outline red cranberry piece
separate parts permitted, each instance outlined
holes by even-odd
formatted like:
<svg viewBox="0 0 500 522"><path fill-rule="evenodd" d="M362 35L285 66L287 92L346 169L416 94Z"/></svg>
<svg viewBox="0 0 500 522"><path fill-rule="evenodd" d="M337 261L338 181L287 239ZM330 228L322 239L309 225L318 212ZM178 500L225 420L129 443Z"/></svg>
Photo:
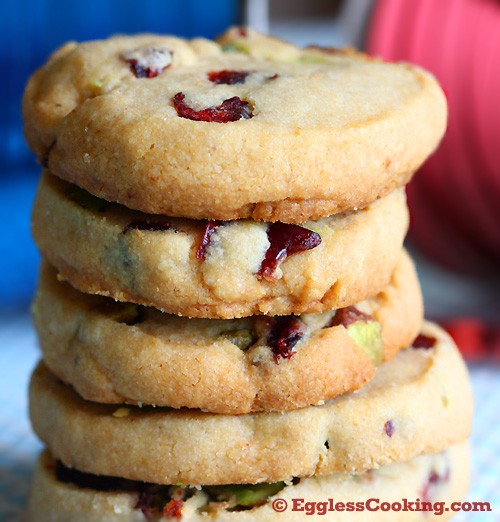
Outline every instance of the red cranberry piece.
<svg viewBox="0 0 500 522"><path fill-rule="evenodd" d="M139 497L137 502L134 507L136 509L140 509L146 519L150 519L151 515L156 511L153 505L153 496L148 490L144 490L139 493Z"/></svg>
<svg viewBox="0 0 500 522"><path fill-rule="evenodd" d="M122 57L130 66L131 70L137 78L152 78L158 75L171 65L172 61L172 52L166 48L148 47L144 47L123 54Z"/></svg>
<svg viewBox="0 0 500 522"><path fill-rule="evenodd" d="M274 317L271 323L271 329L267 337L266 344L270 346L274 355L275 362L279 363L280 358L285 359L289 359L294 355L293 349L297 343L301 340L304 335L306 330L306 326L300 318L295 316Z"/></svg>
<svg viewBox="0 0 500 522"><path fill-rule="evenodd" d="M335 326L342 325L347 328L351 324L358 321L365 321L367 322L373 320L372 316L364 313L359 310L353 306L349 306L344 308L337 310L335 314L330 323L330 326Z"/></svg>
<svg viewBox="0 0 500 522"><path fill-rule="evenodd" d="M236 96L223 101L219 106L206 108L198 111L191 108L184 102L185 96L181 91L173 97L173 103L178 115L183 118L198 121L224 123L237 121L241 119L248 119L252 117L252 111L248 102L242 100Z"/></svg>
<svg viewBox="0 0 500 522"><path fill-rule="evenodd" d="M248 31L246 27L240 26L242 27L237 27L236 32L237 30L238 35L242 37L247 37L248 35Z"/></svg>
<svg viewBox="0 0 500 522"><path fill-rule="evenodd" d="M392 420L388 420L385 424L384 426L384 430L387 436L391 438L395 431L395 428L393 423Z"/></svg>
<svg viewBox="0 0 500 522"><path fill-rule="evenodd" d="M420 496L423 502L431 502L432 492L433 487L439 484L448 482L450 475L450 471L448 467L443 475L439 475L435 470L431 470L428 478L426 483L423 488Z"/></svg>
<svg viewBox="0 0 500 522"><path fill-rule="evenodd" d="M163 231L168 230L174 228L172 224L166 221L158 221L138 220L134 220L124 229L122 233L125 234L132 230L158 231Z"/></svg>
<svg viewBox="0 0 500 522"><path fill-rule="evenodd" d="M207 222L202 240L196 252L196 258L202 260L206 260L206 252L210 243L212 234L216 231L218 227L222 226L226 223L224 221L220 221L214 220L216 221L211 221Z"/></svg>
<svg viewBox="0 0 500 522"><path fill-rule="evenodd" d="M246 78L250 73L249 71L223 70L219 71L212 71L207 73L208 79L212 82L216 84L225 84L229 85L240 84L245 82Z"/></svg>
<svg viewBox="0 0 500 522"><path fill-rule="evenodd" d="M260 268L258 274L268 281L276 281L275 272L279 265L284 262L287 257L294 254L315 248L321 243L321 238L318 233L298 225L278 222L269 224L267 234L270 244Z"/></svg>
<svg viewBox="0 0 500 522"><path fill-rule="evenodd" d="M413 342L412 347L416 349L429 349L434 347L437 341L435 337L423 335L424 334L419 334Z"/></svg>
<svg viewBox="0 0 500 522"><path fill-rule="evenodd" d="M183 500L179 499L171 499L165 506L163 510L163 517L170 518L174 518L181 519L182 517Z"/></svg>
<svg viewBox="0 0 500 522"><path fill-rule="evenodd" d="M438 473L434 470L432 470L429 476L428 480L429 484L435 484L439 482L441 478Z"/></svg>

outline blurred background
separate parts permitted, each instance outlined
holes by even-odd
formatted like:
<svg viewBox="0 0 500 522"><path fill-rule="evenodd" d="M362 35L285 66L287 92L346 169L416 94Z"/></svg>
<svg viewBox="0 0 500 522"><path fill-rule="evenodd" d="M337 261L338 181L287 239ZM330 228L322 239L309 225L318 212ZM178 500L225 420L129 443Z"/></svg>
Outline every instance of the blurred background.
<svg viewBox="0 0 500 522"><path fill-rule="evenodd" d="M468 360L481 362L472 367L476 393L492 404L481 411L487 426L498 422L499 371L488 363L500 359L500 2L496 0L182 0L74 0L26 0L22 2L3 2L0 20L0 69L5 77L0 84L0 351L10 347L10 352L0 362L20 391L36 358L35 343L27 312L36 283L39 257L30 237L30 212L40 169L23 141L20 107L23 89L30 74L44 63L50 53L66 41L104 38L115 33L158 32L190 37L203 36L213 38L231 24L245 24L302 45L355 46L385 59L412 61L432 71L442 84L449 102L449 128L439 149L415 177L408 190L412 221L408 244L417 262L425 297L427 316L439 320L451 331ZM13 521L25 493L26 473L32 468L34 440L27 426L14 423L26 401L4 384L0 396L10 422L1 427L4 436L19 443L8 448L10 464L0 466L0 515L2 519L2 501L10 502ZM488 479L498 490L500 465L487 453L482 456L487 469L480 474L483 487ZM476 440L498 440L499 432L486 429ZM2 484L10 483L8 493L2 497Z"/></svg>
<svg viewBox="0 0 500 522"><path fill-rule="evenodd" d="M71 40L79 41L104 38L117 33L154 32L173 33L188 37L201 36L214 37L230 25L242 20L242 6L235 0L188 0L181 2L170 0L93 0L79 1L57 0L28 0L24 2L3 2L0 20L0 69L5 75L1 84L0 109L0 169L0 312L12 315L27 308L35 287L39 258L30 237L29 225L30 211L40 169L24 142L22 131L21 97L29 76L46 61L49 55L62 44Z"/></svg>

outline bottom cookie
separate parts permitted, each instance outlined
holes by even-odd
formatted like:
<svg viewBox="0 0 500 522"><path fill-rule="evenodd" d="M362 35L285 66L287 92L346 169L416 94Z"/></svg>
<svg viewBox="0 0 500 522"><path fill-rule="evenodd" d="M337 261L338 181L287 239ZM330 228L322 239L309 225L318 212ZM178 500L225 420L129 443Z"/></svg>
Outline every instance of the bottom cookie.
<svg viewBox="0 0 500 522"><path fill-rule="evenodd" d="M122 479L85 474L65 467L51 457L48 451L43 453L37 465L29 499L25 522L67 522L129 521L140 522L147 520L181 520L186 522L207 521L275 521L290 522L314 519L326 521L367 521L371 522L449 520L454 513L450 508L451 503L461 501L466 493L469 477L469 448L467 442L453 446L444 452L418 456L405 463L395 463L357 475L342 473L294 480L290 483L184 488L179 485L161 486ZM396 509L386 510L392 503Z"/></svg>

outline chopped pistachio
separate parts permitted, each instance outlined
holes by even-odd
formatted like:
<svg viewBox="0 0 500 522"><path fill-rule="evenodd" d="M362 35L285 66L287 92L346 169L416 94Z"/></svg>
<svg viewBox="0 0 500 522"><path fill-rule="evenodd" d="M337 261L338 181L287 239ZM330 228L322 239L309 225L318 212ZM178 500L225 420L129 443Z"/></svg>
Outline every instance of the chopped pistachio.
<svg viewBox="0 0 500 522"><path fill-rule="evenodd" d="M283 482L277 482L275 483L264 483L252 485L244 484L205 487L204 489L213 497L220 501L229 501L234 499L236 505L248 507L264 503L270 497L282 490L287 485Z"/></svg>
<svg viewBox="0 0 500 522"><path fill-rule="evenodd" d="M89 90L91 91L93 95L97 96L106 92L106 88L102 81L98 80L93 80L95 81L91 81L88 85Z"/></svg>
<svg viewBox="0 0 500 522"><path fill-rule="evenodd" d="M246 45L240 42L235 42L231 43L222 45L222 48L223 52L239 52L247 54L249 53L249 47Z"/></svg>
<svg viewBox="0 0 500 522"><path fill-rule="evenodd" d="M347 332L357 345L368 355L375 365L381 364L383 357L384 348L381 333L381 328L380 323L373 321L357 321L347 326Z"/></svg>
<svg viewBox="0 0 500 522"><path fill-rule="evenodd" d="M299 59L299 61L303 63L314 64L323 64L328 62L328 60L326 57L310 54L312 55L302 55Z"/></svg>

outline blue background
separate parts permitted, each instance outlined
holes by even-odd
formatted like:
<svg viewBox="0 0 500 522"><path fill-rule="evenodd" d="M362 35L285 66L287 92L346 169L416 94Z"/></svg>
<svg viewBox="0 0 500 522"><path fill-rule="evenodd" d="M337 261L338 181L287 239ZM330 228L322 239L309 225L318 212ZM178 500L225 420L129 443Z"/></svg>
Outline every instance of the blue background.
<svg viewBox="0 0 500 522"><path fill-rule="evenodd" d="M30 238L30 214L40 168L24 142L22 134L21 101L23 89L30 75L45 62L50 53L68 40L84 40L104 38L117 33L157 32L189 37L199 36L214 37L230 25L239 23L239 2L235 0L89 0L85 1L42 0L3 2L0 20L0 70L2 74L0 85L0 264L0 312L26 309L35 287L40 256Z"/></svg>

